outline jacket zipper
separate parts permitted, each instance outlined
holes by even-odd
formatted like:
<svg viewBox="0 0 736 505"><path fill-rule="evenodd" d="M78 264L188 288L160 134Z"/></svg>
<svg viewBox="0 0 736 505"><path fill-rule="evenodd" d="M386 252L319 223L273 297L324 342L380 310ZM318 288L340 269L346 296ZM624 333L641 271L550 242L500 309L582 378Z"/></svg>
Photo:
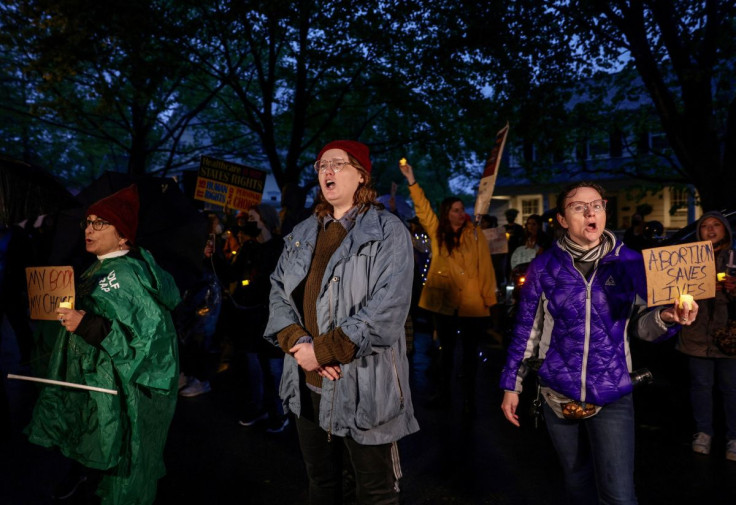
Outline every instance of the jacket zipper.
<svg viewBox="0 0 736 505"><path fill-rule="evenodd" d="M587 364L589 355L590 337L590 328L592 301L592 287L593 281L597 273L597 269L600 261L596 260L591 271L590 280L586 279L584 275L574 266L574 259L568 250L567 252L572 261L572 268L581 276L586 287L585 316L585 330L584 339L583 360L581 366L581 376L580 380L581 396L580 401L585 403L587 395L587 388L585 387L587 376Z"/></svg>
<svg viewBox="0 0 736 505"><path fill-rule="evenodd" d="M589 353L590 339L590 324L592 300L591 299L591 283L586 283L585 321L585 331L583 355L583 359L581 369L581 402L586 402L587 390L585 386L587 374L587 365Z"/></svg>
<svg viewBox="0 0 736 505"><path fill-rule="evenodd" d="M404 397L399 374L396 362L395 349L391 348L392 365L394 369L396 380L397 386L399 390L400 398L400 410L404 410Z"/></svg>
<svg viewBox="0 0 736 505"><path fill-rule="evenodd" d="M333 276L330 280L328 288L329 310L330 329L335 328L334 313L333 311L334 305L333 286L339 281L339 277ZM336 384L333 384L330 410L328 426L327 437L328 443L331 442L332 428L332 419L334 411L335 399L337 389Z"/></svg>
<svg viewBox="0 0 736 505"><path fill-rule="evenodd" d="M328 425L327 438L328 443L332 442L331 441L332 429L332 415L334 411L335 400L336 390L336 385L333 384L332 393L332 397L330 411L329 421Z"/></svg>
<svg viewBox="0 0 736 505"><path fill-rule="evenodd" d="M339 277L334 276L330 279L328 288L329 310L329 314L330 330L336 327L335 321L334 304L334 292L333 286L339 281Z"/></svg>

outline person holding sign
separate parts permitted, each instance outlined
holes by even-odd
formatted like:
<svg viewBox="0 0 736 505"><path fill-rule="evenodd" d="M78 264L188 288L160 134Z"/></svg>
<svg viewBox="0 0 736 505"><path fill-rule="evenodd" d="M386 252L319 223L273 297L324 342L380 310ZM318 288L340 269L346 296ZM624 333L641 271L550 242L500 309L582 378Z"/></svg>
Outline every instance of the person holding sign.
<svg viewBox="0 0 736 505"><path fill-rule="evenodd" d="M505 391L501 408L508 421L519 427L518 405L523 379L530 367L530 360L542 360L538 375L544 402L544 418L563 470L566 488L572 503L635 504L634 473L634 420L629 339L634 336L652 341L673 336L682 324L690 324L697 313L697 304L682 308L675 306L645 310L647 294L642 256L623 245L606 227L606 201L601 187L595 183L581 182L567 187L557 198L557 220L566 233L545 252L531 262L521 291L518 316L499 385Z"/></svg>
<svg viewBox="0 0 736 505"><path fill-rule="evenodd" d="M314 166L321 187L314 213L284 237L284 248L271 279L270 310L265 336L286 353L280 391L285 408L296 415L296 426L309 481L309 504L342 503L343 456L347 456L354 471L357 503L399 504L398 479L401 475L396 441L420 429L413 413L404 328L410 304L413 270L412 246L408 231L401 221L376 202L376 193L371 184L371 163L368 146L352 140L337 140L321 148Z"/></svg>
<svg viewBox="0 0 736 505"><path fill-rule="evenodd" d="M726 435L727 443L725 456L728 460L736 461L736 355L729 355L717 346L713 337L717 331L726 331L729 318L729 305L732 311L736 308L736 277L733 272L728 272L727 264L732 245L733 237L729 222L720 212L712 211L704 214L696 224L696 236L699 241L711 241L715 255L717 275L721 274L716 283L716 294L714 298L701 301L700 315L692 325L683 329L678 340L677 349L688 356L690 376L690 396L696 432L693 439L692 451L702 454L709 454L713 435L713 388L717 384L722 395L726 422Z"/></svg>
<svg viewBox="0 0 736 505"><path fill-rule="evenodd" d="M490 315L490 307L497 303L495 275L487 242L481 231L475 228L466 215L463 203L459 198L450 197L441 202L439 216L435 214L421 187L417 184L411 165L400 163L399 168L407 180L417 217L431 239L431 261L427 279L420 297L419 306L433 313L441 347L440 362L440 382L439 393L430 401L430 406L446 408L451 404L452 373L456 343L461 340L463 352L463 407L465 415L473 415L475 411L475 383L477 367L479 337L485 333Z"/></svg>
<svg viewBox="0 0 736 505"><path fill-rule="evenodd" d="M152 504L155 498L157 480L164 475L163 451L177 396L178 372L177 338L170 311L180 302L179 292L172 277L158 266L149 252L135 246L139 201L137 186L133 185L90 205L81 224L84 231L86 250L98 259L79 279L73 308L58 307L60 327L49 365L49 379L108 389L117 394L53 386L43 390L35 407L32 420L27 430L31 442L47 447L59 447L63 454L77 462L67 480L68 489L57 488L56 498L67 498L92 474L102 477L97 492L103 504L130 505ZM79 464L101 472L85 471Z"/></svg>

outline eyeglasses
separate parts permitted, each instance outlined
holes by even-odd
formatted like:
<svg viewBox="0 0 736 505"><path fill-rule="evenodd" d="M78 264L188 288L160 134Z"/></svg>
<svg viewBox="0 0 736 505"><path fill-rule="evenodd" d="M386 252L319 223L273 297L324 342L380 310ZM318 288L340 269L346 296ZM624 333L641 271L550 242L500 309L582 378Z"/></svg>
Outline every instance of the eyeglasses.
<svg viewBox="0 0 736 505"><path fill-rule="evenodd" d="M605 211L606 209L607 200L603 199L600 199L589 202L574 201L567 204L565 208L570 209L573 213L578 214L587 213L589 208L593 213L597 214Z"/></svg>
<svg viewBox="0 0 736 505"><path fill-rule="evenodd" d="M325 172L328 168L332 170L335 174L339 172L347 165L351 165L351 163L342 159L338 159L326 160L319 160L314 163L314 168L317 173L321 173Z"/></svg>
<svg viewBox="0 0 736 505"><path fill-rule="evenodd" d="M80 226L82 230L86 230L87 227L91 225L94 231L98 231L102 230L106 226L112 224L109 222L101 219L93 220L84 220L80 222Z"/></svg>

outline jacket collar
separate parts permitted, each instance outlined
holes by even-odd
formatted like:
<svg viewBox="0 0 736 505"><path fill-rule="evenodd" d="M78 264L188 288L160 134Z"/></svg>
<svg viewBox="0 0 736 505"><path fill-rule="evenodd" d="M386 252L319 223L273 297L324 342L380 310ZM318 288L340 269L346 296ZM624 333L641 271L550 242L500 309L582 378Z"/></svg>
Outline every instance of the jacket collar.
<svg viewBox="0 0 736 505"><path fill-rule="evenodd" d="M370 241L380 240L384 238L384 232L379 212L375 207L371 206L365 213L358 213L355 217L355 225L352 227L340 248L341 249L349 244L349 251L353 253L364 244ZM288 236L296 240L311 242L313 243L316 239L317 232L322 223L313 213L308 219L312 224L298 230L297 229Z"/></svg>
<svg viewBox="0 0 736 505"><path fill-rule="evenodd" d="M379 216L379 212L375 207L371 206L368 211L358 214L355 219L355 225L346 239L351 241L349 245L349 252L353 253L364 244L368 242L382 239L384 235Z"/></svg>

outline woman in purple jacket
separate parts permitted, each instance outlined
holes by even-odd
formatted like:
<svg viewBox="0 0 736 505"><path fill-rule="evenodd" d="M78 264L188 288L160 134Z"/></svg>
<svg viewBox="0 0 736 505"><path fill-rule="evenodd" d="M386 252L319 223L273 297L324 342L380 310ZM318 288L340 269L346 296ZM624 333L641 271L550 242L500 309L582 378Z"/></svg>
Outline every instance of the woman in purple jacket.
<svg viewBox="0 0 736 505"><path fill-rule="evenodd" d="M646 288L644 267L641 255L627 248L606 228L606 201L601 187L594 183L582 182L567 187L557 198L557 219L566 234L547 251L533 260L527 272L527 279L522 289L518 318L499 385L505 390L502 407L505 417L514 425L519 426L517 411L523 379L529 368L529 358L543 360L538 375L545 403L544 412L549 433L563 468L566 488L572 503L636 504L633 475L634 465L634 426L629 339L630 334L649 341L671 337L679 328L678 324L689 325L697 314L697 304L681 309L676 306L646 311Z"/></svg>

